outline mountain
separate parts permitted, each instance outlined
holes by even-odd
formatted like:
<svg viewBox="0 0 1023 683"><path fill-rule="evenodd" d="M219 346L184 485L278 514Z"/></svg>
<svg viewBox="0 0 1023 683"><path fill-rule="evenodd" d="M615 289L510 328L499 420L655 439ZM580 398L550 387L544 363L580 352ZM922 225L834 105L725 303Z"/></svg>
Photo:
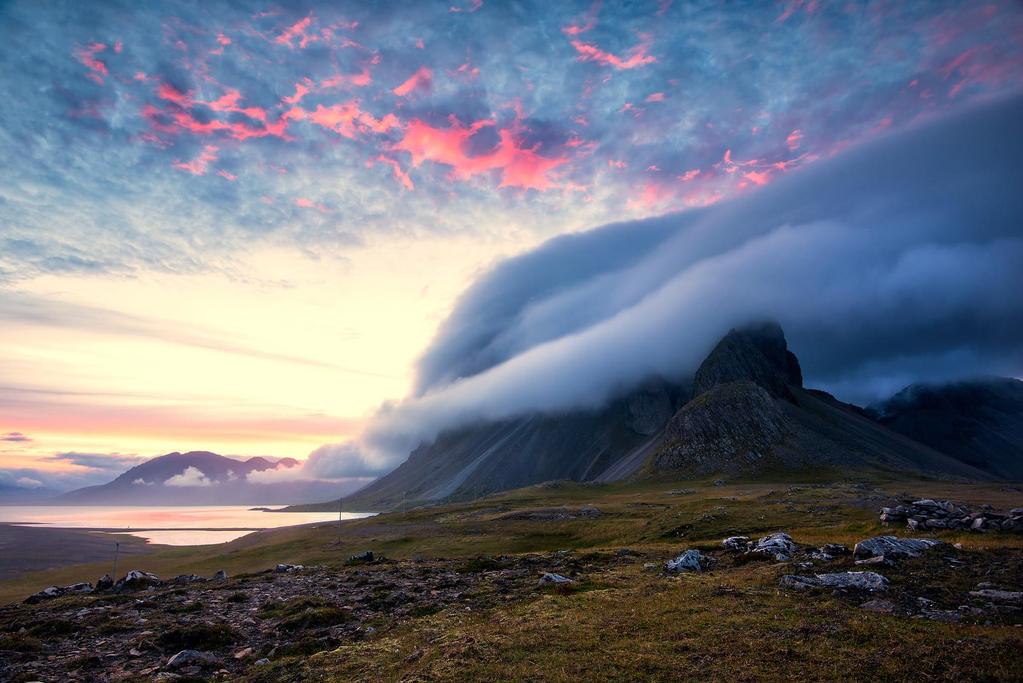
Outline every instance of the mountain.
<svg viewBox="0 0 1023 683"><path fill-rule="evenodd" d="M997 477L1023 481L1023 381L1009 378L983 378L938 385L917 384L907 387L885 401L867 408L878 422L895 431L941 451L969 465Z"/></svg>
<svg viewBox="0 0 1023 683"><path fill-rule="evenodd" d="M384 509L405 501L417 503L464 498L556 479L603 482L668 472L681 477L715 474L750 475L772 468L798 469L821 466L921 473L982 479L997 475L884 426L862 408L842 402L823 391L804 388L799 360L789 349L782 329L775 323L763 323L729 331L706 357L690 382L680 385L657 378L599 410L525 416L505 421L471 425L442 434L433 442L420 445L400 467L347 498L346 504L367 509Z"/></svg>
<svg viewBox="0 0 1023 683"><path fill-rule="evenodd" d="M797 469L818 466L907 471L985 479L986 473L881 425L858 407L842 403L826 392L804 389L798 359L788 350L783 331L776 323L764 323L730 331L716 346L695 373L694 397L667 422L661 446L648 463L649 471L669 471L688 476L715 474L749 475L773 468Z"/></svg>
<svg viewBox="0 0 1023 683"><path fill-rule="evenodd" d="M56 504L81 505L201 505L292 504L319 500L345 493L344 488L352 489L352 485L340 486L336 483L319 481L284 481L265 483L249 480L253 473L292 468L299 462L290 458L274 460L257 456L243 460L204 451L184 453L175 452L154 458L130 469L109 483L70 491L50 501Z"/></svg>
<svg viewBox="0 0 1023 683"><path fill-rule="evenodd" d="M351 505L371 510L390 506L402 500L419 501L461 499L555 479L598 480L622 460L646 452L657 443L661 430L687 395L689 390L662 379L651 379L640 388L599 410L574 412L555 415L528 415L516 419L470 426L443 434L432 443L420 445L399 468L349 497Z"/></svg>

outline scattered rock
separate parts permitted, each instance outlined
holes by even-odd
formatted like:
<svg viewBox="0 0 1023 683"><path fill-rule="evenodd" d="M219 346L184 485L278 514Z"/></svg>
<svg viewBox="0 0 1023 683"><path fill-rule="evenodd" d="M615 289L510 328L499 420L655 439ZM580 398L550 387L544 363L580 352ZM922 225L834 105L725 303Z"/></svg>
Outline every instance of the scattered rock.
<svg viewBox="0 0 1023 683"><path fill-rule="evenodd" d="M602 512L597 507L590 505L585 505L580 507L578 512L579 516L584 517L588 517L592 518L601 516Z"/></svg>
<svg viewBox="0 0 1023 683"><path fill-rule="evenodd" d="M879 599L875 598L861 604L859 608L869 611L886 614L893 614L896 610L895 604L887 600Z"/></svg>
<svg viewBox="0 0 1023 683"><path fill-rule="evenodd" d="M933 539L901 538L893 536L877 536L856 543L853 554L857 559L864 559L874 557L881 557L885 559L913 557L918 557L926 550L942 544L941 541Z"/></svg>
<svg viewBox="0 0 1023 683"><path fill-rule="evenodd" d="M879 519L884 524L905 523L908 528L915 531L951 529L958 530L1008 532L1023 533L1023 508L1014 508L1003 514L997 513L988 506L974 508L949 501L936 501L932 499L923 499L892 507L882 507Z"/></svg>
<svg viewBox="0 0 1023 683"><path fill-rule="evenodd" d="M969 592L971 597L994 603L1019 607L1023 607L1023 592L1009 591L989 588Z"/></svg>
<svg viewBox="0 0 1023 683"><path fill-rule="evenodd" d="M672 496L679 495L689 495L697 492L693 489L685 488L679 489L673 489L666 492L667 494Z"/></svg>
<svg viewBox="0 0 1023 683"><path fill-rule="evenodd" d="M709 567L713 560L709 557L702 554L699 550L693 549L689 549L666 563L666 568L668 572L689 571L693 571L700 572Z"/></svg>
<svg viewBox="0 0 1023 683"><path fill-rule="evenodd" d="M760 538L751 552L773 555L777 561L788 561L797 552L798 548L787 533L782 532L779 532Z"/></svg>
<svg viewBox="0 0 1023 683"><path fill-rule="evenodd" d="M167 668L177 669L190 666L209 667L220 665L220 660L211 653L187 649L179 652L170 658L167 663Z"/></svg>
<svg viewBox="0 0 1023 683"><path fill-rule="evenodd" d="M549 572L543 574L539 580L539 585L563 584L574 583L573 580L560 574Z"/></svg>
<svg viewBox="0 0 1023 683"><path fill-rule="evenodd" d="M262 658L260 659L255 661L254 664L256 666L262 666L270 664L270 660L267 658Z"/></svg>
<svg viewBox="0 0 1023 683"><path fill-rule="evenodd" d="M229 577L226 571L222 569L217 571L212 578L215 581L226 581Z"/></svg>
<svg viewBox="0 0 1023 683"><path fill-rule="evenodd" d="M371 551L364 551L364 552L353 555L348 559L348 564L366 564L374 562L374 553Z"/></svg>
<svg viewBox="0 0 1023 683"><path fill-rule="evenodd" d="M782 587L800 590L812 588L821 588L844 589L868 591L885 590L888 585L888 579L876 573L867 571L857 572L853 571L823 574L816 574L811 577L806 576L788 575L782 577L780 583Z"/></svg>
<svg viewBox="0 0 1023 683"><path fill-rule="evenodd" d="M104 574L97 582L95 587L95 591L102 591L111 590L114 586L114 580L110 574Z"/></svg>
<svg viewBox="0 0 1023 683"><path fill-rule="evenodd" d="M288 573L304 569L304 565L297 565L287 564L282 563L276 565L275 572L278 573Z"/></svg>
<svg viewBox="0 0 1023 683"><path fill-rule="evenodd" d="M239 660L244 659L248 657L253 654L254 650L250 647L246 647L236 652L232 655L234 659Z"/></svg>
<svg viewBox="0 0 1023 683"><path fill-rule="evenodd" d="M725 481L721 479L716 479L718 480L714 480L713 485L717 487L720 487L725 485Z"/></svg>
<svg viewBox="0 0 1023 683"><path fill-rule="evenodd" d="M746 552L750 546L750 541L749 537L743 536L734 536L723 539L722 546L729 550L737 552Z"/></svg>
<svg viewBox="0 0 1023 683"><path fill-rule="evenodd" d="M132 569L124 577L115 584L116 590L138 590L163 584L160 578L154 574L140 570Z"/></svg>
<svg viewBox="0 0 1023 683"><path fill-rule="evenodd" d="M36 604L43 601L53 599L62 596L61 588L56 586L50 586L26 598L24 602L28 604Z"/></svg>

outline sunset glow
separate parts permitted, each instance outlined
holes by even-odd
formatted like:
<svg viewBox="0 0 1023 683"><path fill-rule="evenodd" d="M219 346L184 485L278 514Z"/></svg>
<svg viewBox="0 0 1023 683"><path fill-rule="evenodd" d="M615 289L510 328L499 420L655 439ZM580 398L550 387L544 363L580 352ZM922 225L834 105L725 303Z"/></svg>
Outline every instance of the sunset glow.
<svg viewBox="0 0 1023 683"><path fill-rule="evenodd" d="M0 184L0 441L0 467L17 486L62 489L109 479L122 465L171 451L209 450L224 454L306 457L318 447L356 437L380 406L412 392L415 363L464 289L500 258L522 253L549 238L605 223L716 204L748 193L889 133L912 128L963 105L994 99L1023 86L1023 11L1018 3L753 3L740 12L715 2L517 4L477 0L383 7L365 3L266 4L80 4L58 17L34 1L6 3L0 12L4 54ZM66 453L108 457L83 465Z"/></svg>

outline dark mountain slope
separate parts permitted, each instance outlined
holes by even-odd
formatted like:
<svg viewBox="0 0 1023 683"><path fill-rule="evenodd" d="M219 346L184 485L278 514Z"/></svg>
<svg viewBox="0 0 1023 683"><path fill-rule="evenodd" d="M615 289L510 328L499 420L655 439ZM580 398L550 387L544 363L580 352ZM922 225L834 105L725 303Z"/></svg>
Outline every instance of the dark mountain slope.
<svg viewBox="0 0 1023 683"><path fill-rule="evenodd" d="M595 480L625 456L649 443L660 431L688 392L664 381L654 380L642 388L598 411L581 411L558 415L532 415L506 421L472 426L443 434L433 442L418 447L401 466L351 497L345 504L372 510L391 506L403 500L423 502L449 498L460 499L555 479Z"/></svg>
<svg viewBox="0 0 1023 683"><path fill-rule="evenodd" d="M998 477L1023 481L1023 381L1009 378L983 378L940 385L911 385L882 403L872 405L869 409L880 423L893 430L948 454L966 464Z"/></svg>
<svg viewBox="0 0 1023 683"><path fill-rule="evenodd" d="M934 474L984 478L985 473L881 426L856 407L841 402L824 392L803 389L798 360L788 351L782 329L772 322L729 332L698 369L695 396L667 424L661 449L651 458L650 467L656 471L670 470L697 476L714 473L749 474L775 467L797 468L831 466L864 469L912 470Z"/></svg>

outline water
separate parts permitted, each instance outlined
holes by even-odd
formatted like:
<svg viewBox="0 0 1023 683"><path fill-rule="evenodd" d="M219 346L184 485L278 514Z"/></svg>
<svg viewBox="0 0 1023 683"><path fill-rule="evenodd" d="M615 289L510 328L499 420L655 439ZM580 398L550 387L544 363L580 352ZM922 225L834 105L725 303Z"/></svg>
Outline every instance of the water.
<svg viewBox="0 0 1023 683"><path fill-rule="evenodd" d="M317 522L337 522L337 512L298 512L280 513L251 510L252 506L0 506L0 522L37 525L61 528L90 528L142 537L153 543L172 545L207 545L227 542L259 530ZM351 513L345 512L342 519L357 519L371 516L375 513Z"/></svg>

